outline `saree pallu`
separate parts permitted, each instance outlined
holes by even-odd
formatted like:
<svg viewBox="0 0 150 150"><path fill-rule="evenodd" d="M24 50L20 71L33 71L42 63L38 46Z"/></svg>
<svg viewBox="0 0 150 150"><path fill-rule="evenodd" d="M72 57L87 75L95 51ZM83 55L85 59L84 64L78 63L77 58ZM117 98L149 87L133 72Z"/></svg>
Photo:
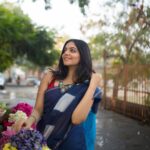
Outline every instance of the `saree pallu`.
<svg viewBox="0 0 150 150"><path fill-rule="evenodd" d="M84 95L88 87L88 83L84 83L80 84L75 84L64 93L61 92L59 87L55 87L50 89L45 92L44 101L44 105L43 114L40 121L39 121L37 125L37 129L44 135L47 140L47 144L51 149L56 150L86 150L86 141L85 135L82 124L78 125L72 125L71 122L71 117L74 110ZM96 90L94 95L97 96L100 94L100 90ZM95 108L93 103L93 111L96 111L96 106ZM65 136L65 141L64 139Z"/></svg>

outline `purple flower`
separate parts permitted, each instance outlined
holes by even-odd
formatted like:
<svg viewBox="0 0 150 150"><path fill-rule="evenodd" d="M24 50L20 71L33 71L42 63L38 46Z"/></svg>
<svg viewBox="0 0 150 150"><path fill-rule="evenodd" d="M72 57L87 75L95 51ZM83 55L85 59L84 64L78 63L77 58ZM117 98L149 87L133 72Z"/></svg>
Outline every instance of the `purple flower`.
<svg viewBox="0 0 150 150"><path fill-rule="evenodd" d="M17 149L26 150L32 149L37 150L42 150L42 146L45 145L46 145L46 141L40 132L36 130L27 130L21 129L23 130L20 130L17 134L12 136L10 140L12 146L16 147Z"/></svg>

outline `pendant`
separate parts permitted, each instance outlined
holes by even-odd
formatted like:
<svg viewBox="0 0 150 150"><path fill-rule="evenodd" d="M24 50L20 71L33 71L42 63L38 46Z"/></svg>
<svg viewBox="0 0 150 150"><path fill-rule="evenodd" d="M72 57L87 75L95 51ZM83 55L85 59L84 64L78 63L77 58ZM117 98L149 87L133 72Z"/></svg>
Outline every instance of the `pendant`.
<svg viewBox="0 0 150 150"><path fill-rule="evenodd" d="M64 93L66 91L65 88L61 88L61 92Z"/></svg>
<svg viewBox="0 0 150 150"><path fill-rule="evenodd" d="M73 84L64 85L62 81L59 81L59 85L58 85L60 89L60 90L63 94L65 92L70 88L71 88Z"/></svg>

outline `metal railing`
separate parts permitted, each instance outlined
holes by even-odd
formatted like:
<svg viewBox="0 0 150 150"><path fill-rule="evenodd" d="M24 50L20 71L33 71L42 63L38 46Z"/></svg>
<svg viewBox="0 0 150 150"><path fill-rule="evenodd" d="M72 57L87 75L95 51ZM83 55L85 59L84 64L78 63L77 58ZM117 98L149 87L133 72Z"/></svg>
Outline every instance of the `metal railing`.
<svg viewBox="0 0 150 150"><path fill-rule="evenodd" d="M145 122L150 122L150 65L143 65L145 66L139 65L123 65L125 66L105 67L104 70L104 92L103 103L105 108L107 109L111 109L113 110L137 119L141 120Z"/></svg>

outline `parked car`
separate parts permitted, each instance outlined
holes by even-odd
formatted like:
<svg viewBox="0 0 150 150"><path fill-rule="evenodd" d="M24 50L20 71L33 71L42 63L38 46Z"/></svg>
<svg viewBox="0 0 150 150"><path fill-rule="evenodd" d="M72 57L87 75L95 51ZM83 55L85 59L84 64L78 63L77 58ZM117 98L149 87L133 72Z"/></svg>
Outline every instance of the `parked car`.
<svg viewBox="0 0 150 150"><path fill-rule="evenodd" d="M27 77L26 81L26 85L29 86L39 86L40 84L40 80L38 78L34 77Z"/></svg>
<svg viewBox="0 0 150 150"><path fill-rule="evenodd" d="M0 73L0 89L4 89L5 88L6 80L6 79L3 73Z"/></svg>

